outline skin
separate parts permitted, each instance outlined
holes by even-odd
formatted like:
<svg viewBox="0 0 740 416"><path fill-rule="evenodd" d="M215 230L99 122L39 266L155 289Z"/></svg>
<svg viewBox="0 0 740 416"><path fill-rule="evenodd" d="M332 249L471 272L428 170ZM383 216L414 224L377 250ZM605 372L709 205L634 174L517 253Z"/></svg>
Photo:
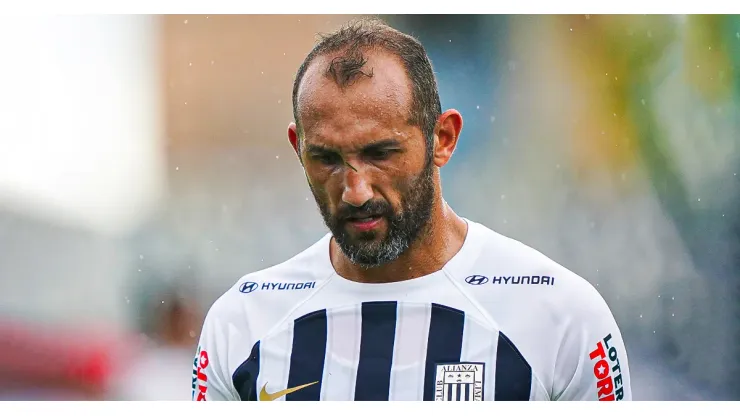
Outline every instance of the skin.
<svg viewBox="0 0 740 416"><path fill-rule="evenodd" d="M309 67L298 91L299 116L304 130L301 143L295 123L288 125L288 137L304 168L307 179L317 201L324 204L330 216L342 212L341 207L360 207L371 201L386 202L395 211L401 210L403 200L426 166L430 169L433 192L430 217L423 231L398 258L378 266L366 267L352 262L341 249L333 237L330 246L330 257L337 274L347 279L364 283L384 283L407 280L430 274L441 269L462 247L467 231L467 224L443 200L439 169L448 163L456 147L463 123L462 117L457 110L447 110L437 119L431 165L427 165L425 142L421 129L408 123L411 98L411 85L401 61L390 53L380 50L365 51L368 61L364 70L374 72L372 77L361 77L343 89L323 73L335 55L318 56ZM388 235L388 219L381 219L370 238L350 226L344 228L350 239L382 239ZM321 149L329 149L335 156L328 161Z"/></svg>

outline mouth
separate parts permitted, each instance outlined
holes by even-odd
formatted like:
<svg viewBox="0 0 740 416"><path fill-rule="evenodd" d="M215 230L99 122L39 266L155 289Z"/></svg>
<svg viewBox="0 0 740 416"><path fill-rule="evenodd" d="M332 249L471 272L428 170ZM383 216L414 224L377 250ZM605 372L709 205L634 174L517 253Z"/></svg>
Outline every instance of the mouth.
<svg viewBox="0 0 740 416"><path fill-rule="evenodd" d="M364 232L369 231L373 229L382 221L383 217L380 215L358 215L356 216L352 216L347 219L347 224L353 228L359 231Z"/></svg>

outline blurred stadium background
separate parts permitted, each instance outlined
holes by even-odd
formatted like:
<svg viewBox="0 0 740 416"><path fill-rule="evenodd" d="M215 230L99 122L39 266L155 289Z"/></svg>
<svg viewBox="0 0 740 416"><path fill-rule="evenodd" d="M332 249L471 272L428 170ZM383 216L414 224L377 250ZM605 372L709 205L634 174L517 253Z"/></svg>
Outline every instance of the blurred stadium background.
<svg viewBox="0 0 740 416"><path fill-rule="evenodd" d="M285 135L291 114L291 90L294 73L320 33L330 31L354 16L33 16L5 20L0 38L0 222L0 397L7 400L38 399L189 400L193 353L204 314L212 302L244 274L286 260L326 232ZM604 295L624 333L630 357L636 400L740 400L740 148L740 16L581 15L573 16L380 16L423 40L438 74L443 107L461 110L465 122L459 150L443 173L446 198L458 212L536 248L588 279Z"/></svg>

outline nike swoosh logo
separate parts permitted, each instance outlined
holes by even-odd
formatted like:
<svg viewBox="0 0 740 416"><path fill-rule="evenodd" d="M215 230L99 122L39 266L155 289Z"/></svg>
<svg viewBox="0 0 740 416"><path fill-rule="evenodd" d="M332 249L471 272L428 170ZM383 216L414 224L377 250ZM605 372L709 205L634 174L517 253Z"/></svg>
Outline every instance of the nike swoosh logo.
<svg viewBox="0 0 740 416"><path fill-rule="evenodd" d="M305 388L318 383L318 381L314 381L316 382L309 383L291 388L290 388L273 393L268 393L266 390L267 383L263 386L260 392L259 397L259 401L274 401L286 395Z"/></svg>

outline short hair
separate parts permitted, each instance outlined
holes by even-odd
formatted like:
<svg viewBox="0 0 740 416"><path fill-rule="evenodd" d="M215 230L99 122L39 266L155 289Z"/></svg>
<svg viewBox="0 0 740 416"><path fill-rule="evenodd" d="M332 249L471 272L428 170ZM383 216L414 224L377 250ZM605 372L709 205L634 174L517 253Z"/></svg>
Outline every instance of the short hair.
<svg viewBox="0 0 740 416"><path fill-rule="evenodd" d="M380 48L398 57L402 62L411 85L412 93L408 123L420 128L426 140L427 152L432 150L435 125L441 113L441 107L437 84L430 59L421 43L413 37L403 33L374 18L366 18L351 21L332 33L320 35L320 40L307 56L299 68L293 84L292 99L294 117L299 135L303 132L298 112L298 91L302 80L308 68L316 57L331 53L342 52L340 56L333 59L325 71L325 75L331 78L342 88L349 86L361 76L373 77L372 69L363 70L367 61L362 52L375 48Z"/></svg>

